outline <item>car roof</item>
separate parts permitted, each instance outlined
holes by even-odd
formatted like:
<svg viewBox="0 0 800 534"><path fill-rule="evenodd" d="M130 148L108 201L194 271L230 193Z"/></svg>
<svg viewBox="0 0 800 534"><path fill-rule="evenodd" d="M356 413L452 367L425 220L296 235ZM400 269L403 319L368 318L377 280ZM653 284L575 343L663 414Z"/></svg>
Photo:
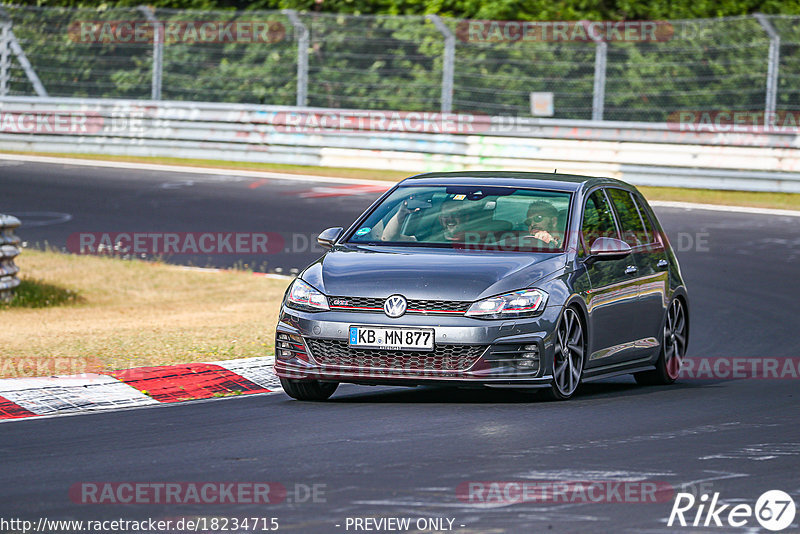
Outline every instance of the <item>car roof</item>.
<svg viewBox="0 0 800 534"><path fill-rule="evenodd" d="M569 191L575 191L592 187L596 185L614 185L632 188L629 184L612 178L584 176L568 174L504 171L457 171L453 172L435 172L416 175L403 180L401 184L412 182L416 185L478 185L535 188Z"/></svg>

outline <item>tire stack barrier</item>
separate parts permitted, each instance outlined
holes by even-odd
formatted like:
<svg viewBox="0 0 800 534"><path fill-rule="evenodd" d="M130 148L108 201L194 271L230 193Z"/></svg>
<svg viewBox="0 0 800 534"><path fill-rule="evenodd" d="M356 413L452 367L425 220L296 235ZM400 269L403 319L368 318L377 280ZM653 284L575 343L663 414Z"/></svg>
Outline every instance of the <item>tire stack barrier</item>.
<svg viewBox="0 0 800 534"><path fill-rule="evenodd" d="M0 214L0 302L9 302L13 296L14 289L20 284L20 280L16 276L20 269L13 261L19 255L20 251L19 247L20 241L19 236L15 235L15 230L19 227L21 223L19 219L13 216L9 215Z"/></svg>

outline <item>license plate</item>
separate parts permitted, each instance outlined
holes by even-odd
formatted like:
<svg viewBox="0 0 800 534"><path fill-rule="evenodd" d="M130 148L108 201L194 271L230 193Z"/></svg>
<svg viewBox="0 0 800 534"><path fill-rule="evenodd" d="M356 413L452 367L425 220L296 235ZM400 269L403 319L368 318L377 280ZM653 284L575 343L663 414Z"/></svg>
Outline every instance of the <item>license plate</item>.
<svg viewBox="0 0 800 534"><path fill-rule="evenodd" d="M350 326L349 333L349 346L359 348L372 348L388 350L406 350L429 351L434 349L434 329L373 327L361 326Z"/></svg>

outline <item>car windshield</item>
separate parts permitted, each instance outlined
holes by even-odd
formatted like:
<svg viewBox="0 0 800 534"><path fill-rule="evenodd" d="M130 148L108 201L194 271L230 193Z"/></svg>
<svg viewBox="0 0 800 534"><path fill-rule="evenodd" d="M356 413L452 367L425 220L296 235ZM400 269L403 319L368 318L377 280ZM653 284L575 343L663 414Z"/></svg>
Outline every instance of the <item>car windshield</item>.
<svg viewBox="0 0 800 534"><path fill-rule="evenodd" d="M563 252L571 196L569 192L552 191L506 187L464 186L401 186L383 200L350 236L348 242L358 244L385 244L409 246L428 246L492 251L551 252Z"/></svg>

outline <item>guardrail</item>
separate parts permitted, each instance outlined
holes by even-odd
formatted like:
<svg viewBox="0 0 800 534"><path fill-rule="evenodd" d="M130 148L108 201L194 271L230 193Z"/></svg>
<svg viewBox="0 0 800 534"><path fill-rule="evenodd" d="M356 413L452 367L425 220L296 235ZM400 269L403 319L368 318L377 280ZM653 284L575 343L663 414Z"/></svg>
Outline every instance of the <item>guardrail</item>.
<svg viewBox="0 0 800 534"><path fill-rule="evenodd" d="M546 120L458 113L450 114L305 108L212 103L18 97L0 98L0 142L6 150L191 158L379 169L405 170L410 173L443 170L482 170L495 169L577 173L616 177L640 185L649 185L800 193L800 131L767 131L762 128L705 128L694 125L593 121Z"/></svg>
<svg viewBox="0 0 800 534"><path fill-rule="evenodd" d="M13 290L20 284L20 280L16 276L20 269L14 262L14 258L19 255L19 250L20 238L14 234L15 229L19 227L21 223L18 218L8 215L0 214L0 302L5 302L10 301L13 295Z"/></svg>

